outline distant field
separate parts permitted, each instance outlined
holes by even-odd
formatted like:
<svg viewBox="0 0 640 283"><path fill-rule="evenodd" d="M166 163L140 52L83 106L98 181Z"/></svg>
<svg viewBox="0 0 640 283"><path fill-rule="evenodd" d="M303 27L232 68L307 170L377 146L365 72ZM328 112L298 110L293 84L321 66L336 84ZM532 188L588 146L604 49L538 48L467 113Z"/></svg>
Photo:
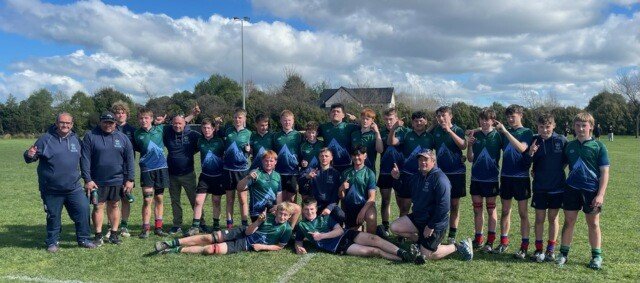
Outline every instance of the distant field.
<svg viewBox="0 0 640 283"><path fill-rule="evenodd" d="M76 248L73 224L67 215L63 217L62 250L56 254L47 253L44 246L45 230L45 216L37 189L36 164L25 164L21 155L34 140L0 140L0 157L5 161L0 168L0 257L0 281L62 282L67 280L108 282L151 281L167 282L200 281L219 281L223 282L246 281L270 282L282 280L324 282L366 281L370 282L389 281L509 281L560 281L564 282L635 281L640 280L639 201L640 177L640 141L631 137L616 137L615 143L604 141L608 148L611 162L611 177L602 215L604 269L600 271L589 270L586 265L591 257L584 216L580 215L568 265L561 269L550 263L539 264L528 261L515 261L510 254L498 256L478 253L472 262L463 262L454 257L422 266L390 263L381 259L367 259L316 253L302 257L297 255L289 248L278 252L260 253L243 253L234 255L214 257L176 255L160 256L144 256L153 249L153 243L161 238L152 236L147 240L141 240L136 237L128 238L119 246L106 244L95 251ZM473 237L471 200L467 196L463 201L459 236ZM130 223L134 236L140 231L141 192L138 187L134 193L136 198ZM513 244L519 242L519 225L516 211L512 219L511 236ZM165 200L165 223L171 223L171 208L167 193ZM184 228L188 228L191 217L188 202L183 194L183 206L187 207ZM205 209L207 223L211 223L210 200ZM531 220L533 225L533 210L530 210ZM397 216L397 210L394 206L393 216Z"/></svg>

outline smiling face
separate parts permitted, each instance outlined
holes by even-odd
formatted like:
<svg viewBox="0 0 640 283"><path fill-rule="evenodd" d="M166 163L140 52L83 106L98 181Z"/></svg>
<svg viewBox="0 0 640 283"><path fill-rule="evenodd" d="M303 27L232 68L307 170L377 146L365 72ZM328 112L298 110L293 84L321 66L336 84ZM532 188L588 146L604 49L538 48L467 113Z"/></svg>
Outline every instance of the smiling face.
<svg viewBox="0 0 640 283"><path fill-rule="evenodd" d="M360 123L362 128L369 128L373 124L374 120L375 119L362 115L360 118Z"/></svg>
<svg viewBox="0 0 640 283"><path fill-rule="evenodd" d="M418 159L419 172L420 171L426 173L432 170L435 166L435 160L433 157L429 156L427 157L420 155Z"/></svg>
<svg viewBox="0 0 640 283"><path fill-rule="evenodd" d="M71 131L73 127L73 120L71 115L65 113L58 116L56 123L57 132L59 136L63 137L69 134Z"/></svg>
<svg viewBox="0 0 640 283"><path fill-rule="evenodd" d="M203 136L207 139L211 139L214 136L215 132L215 128L210 124L202 124L201 128Z"/></svg>
<svg viewBox="0 0 640 283"><path fill-rule="evenodd" d="M494 120L492 119L485 119L479 118L479 123L482 130L483 131L489 131L492 129L494 122Z"/></svg>
<svg viewBox="0 0 640 283"><path fill-rule="evenodd" d="M282 129L286 132L288 132L292 130L294 125L294 117L289 115L285 115L280 118L280 122L282 126Z"/></svg>
<svg viewBox="0 0 640 283"><path fill-rule="evenodd" d="M321 166L325 167L330 165L332 160L332 153L328 150L324 150L319 153L319 161Z"/></svg>
<svg viewBox="0 0 640 283"><path fill-rule="evenodd" d="M240 128L244 127L246 120L246 115L243 113L235 113L233 119L234 127L239 128Z"/></svg>
<svg viewBox="0 0 640 283"><path fill-rule="evenodd" d="M316 218L317 214L317 203L309 203L302 208L302 213L304 218L308 220L312 220Z"/></svg>
<svg viewBox="0 0 640 283"><path fill-rule="evenodd" d="M544 124L537 124L537 131L541 138L546 140L547 139L553 134L553 131L555 127L555 123L548 123Z"/></svg>
<svg viewBox="0 0 640 283"><path fill-rule="evenodd" d="M280 209L278 210L277 210L275 215L276 215L275 219L277 223L283 223L289 220L292 215L287 211L284 209Z"/></svg>
<svg viewBox="0 0 640 283"><path fill-rule="evenodd" d="M139 115L139 123L143 129L148 130L151 128L153 119L151 115L144 113L146 114L143 114Z"/></svg>
<svg viewBox="0 0 640 283"><path fill-rule="evenodd" d="M428 122L427 119L423 118L414 118L416 119L412 119L412 126L413 130L417 132L421 132L426 130L427 122Z"/></svg>
<svg viewBox="0 0 640 283"><path fill-rule="evenodd" d="M100 123L100 127L104 133L111 133L115 131L116 127L115 122L111 121L101 121Z"/></svg>
<svg viewBox="0 0 640 283"><path fill-rule="evenodd" d="M172 126L173 130L177 133L179 133L183 132L186 124L184 117L180 116L177 116L173 118L172 122Z"/></svg>
<svg viewBox="0 0 640 283"><path fill-rule="evenodd" d="M508 121L509 126L513 128L522 126L522 122L521 122L523 115L520 113L513 113L509 115L506 115L507 123Z"/></svg>
<svg viewBox="0 0 640 283"><path fill-rule="evenodd" d="M358 154L351 155L351 157L354 167L358 168L364 165L364 163L366 159L367 154L365 153L356 153Z"/></svg>
<svg viewBox="0 0 640 283"><path fill-rule="evenodd" d="M275 167L277 160L276 162L276 158L272 157L265 156L262 160L262 162L263 168L265 172L272 172Z"/></svg>
<svg viewBox="0 0 640 283"><path fill-rule="evenodd" d="M317 131L315 130L306 130L305 133L305 139L310 142L315 142L317 138Z"/></svg>
<svg viewBox="0 0 640 283"><path fill-rule="evenodd" d="M436 116L438 124L443 127L451 124L452 117L450 113L448 112L438 112Z"/></svg>
<svg viewBox="0 0 640 283"><path fill-rule="evenodd" d="M329 113L331 121L337 123L341 122L344 119L345 115L345 114L342 108L338 107L331 109L330 114Z"/></svg>
<svg viewBox="0 0 640 283"><path fill-rule="evenodd" d="M269 121L267 120L263 120L265 121L260 121L255 124L258 134L263 135L267 133L269 128Z"/></svg>

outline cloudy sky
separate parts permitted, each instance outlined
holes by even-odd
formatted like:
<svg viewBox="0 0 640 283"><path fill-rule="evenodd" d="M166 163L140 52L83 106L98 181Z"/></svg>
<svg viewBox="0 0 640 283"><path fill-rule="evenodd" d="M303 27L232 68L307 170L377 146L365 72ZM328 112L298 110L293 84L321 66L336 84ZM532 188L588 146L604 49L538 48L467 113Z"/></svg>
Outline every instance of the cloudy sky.
<svg viewBox="0 0 640 283"><path fill-rule="evenodd" d="M620 72L638 71L640 63L640 3L636 0L519 1L509 0L463 1L408 0L402 1L374 0L272 0L180 1L158 0L79 1L0 0L0 101L5 101L10 93L22 100L35 90L42 87L71 94L78 90L90 93L104 86L112 86L130 95L138 101L144 101L146 94L169 95L176 91L192 90L195 83L216 72L240 81L240 36L241 22L232 20L234 16L248 16L251 20L244 25L245 78L264 88L281 84L286 70L296 70L311 84L325 80L335 87L364 85L375 87L394 86L396 90L417 95L440 95L451 101L463 101L483 105L498 101L506 104L520 101L522 90L534 90L542 96L552 93L564 104L584 106L590 97L598 93Z"/></svg>

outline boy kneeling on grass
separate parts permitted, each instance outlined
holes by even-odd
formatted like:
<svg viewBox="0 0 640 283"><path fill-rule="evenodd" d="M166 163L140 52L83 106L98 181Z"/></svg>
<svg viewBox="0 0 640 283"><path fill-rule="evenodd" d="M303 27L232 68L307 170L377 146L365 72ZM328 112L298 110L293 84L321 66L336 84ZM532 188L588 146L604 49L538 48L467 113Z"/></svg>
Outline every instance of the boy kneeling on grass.
<svg viewBox="0 0 640 283"><path fill-rule="evenodd" d="M218 255L231 254L246 251L277 251L283 248L288 242L292 234L292 228L288 221L296 211L294 204L287 202L277 204L275 214L267 214L266 210L259 216L257 220L247 227L237 227L230 230L219 231L215 231L211 234L205 235L199 235L168 241L159 241L155 243L155 249L159 254L174 253L182 253L212 255Z"/></svg>
<svg viewBox="0 0 640 283"><path fill-rule="evenodd" d="M306 254L307 252L303 245L304 238L312 243L318 248L324 251L335 254L344 254L365 257L381 257L393 261L413 262L417 256L417 250L412 252L399 248L393 244L375 235L354 230L344 230L331 215L317 215L317 202L312 196L303 201L303 219L299 224L296 236L295 250L297 254ZM340 210L340 208L334 206L333 210Z"/></svg>

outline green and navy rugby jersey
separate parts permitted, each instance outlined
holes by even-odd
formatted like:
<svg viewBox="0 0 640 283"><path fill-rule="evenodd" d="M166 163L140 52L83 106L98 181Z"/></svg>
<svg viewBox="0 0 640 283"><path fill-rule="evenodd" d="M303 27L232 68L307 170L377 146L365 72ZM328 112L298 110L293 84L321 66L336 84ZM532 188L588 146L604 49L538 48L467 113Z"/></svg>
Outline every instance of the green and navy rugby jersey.
<svg viewBox="0 0 640 283"><path fill-rule="evenodd" d="M380 162L380 175L390 175L395 163L401 170L404 164L404 157L401 151L401 146L389 146L387 142L388 140L389 131L386 127L381 130L381 136L383 141L384 149ZM398 127L395 131L396 137L400 137L405 135L411 129L404 127Z"/></svg>
<svg viewBox="0 0 640 283"><path fill-rule="evenodd" d="M323 142L319 140L312 144L305 140L302 143L300 147L300 154L301 156L300 161L305 160L308 164L303 173L306 173L313 169L319 168L320 166L318 157L320 151L324 146Z"/></svg>
<svg viewBox="0 0 640 283"><path fill-rule="evenodd" d="M436 126L431 132L434 138L435 146L437 153L437 166L446 174L465 174L466 170L466 167L463 160L462 150L457 145L451 136L440 126ZM456 125L452 125L451 129L460 138L464 139L464 130Z"/></svg>
<svg viewBox="0 0 640 283"><path fill-rule="evenodd" d="M198 148L200 152L202 174L213 177L221 175L223 170L223 164L222 160L224 152L224 141L220 138L215 136L208 140L203 136L201 136L198 141Z"/></svg>
<svg viewBox="0 0 640 283"><path fill-rule="evenodd" d="M356 170L352 167L345 170L342 175L342 182L348 182L350 187L349 187L343 200L344 204L349 207L358 207L365 204L369 196L369 191L375 191L376 187L376 177L374 171L364 165L361 170Z"/></svg>
<svg viewBox="0 0 640 283"><path fill-rule="evenodd" d="M253 157L250 169L251 170L258 168L262 166L262 157L266 151L273 149L273 132L268 132L261 136L258 132L253 132L250 139L251 152Z"/></svg>
<svg viewBox="0 0 640 283"><path fill-rule="evenodd" d="M566 182L572 188L595 192L599 189L600 167L607 167L610 165L607 150L604 144L593 138L582 142L576 139L567 143L564 152L568 161L570 170Z"/></svg>
<svg viewBox="0 0 640 283"><path fill-rule="evenodd" d="M256 216L263 212L265 209L276 205L277 199L277 194L282 191L281 181L281 177L279 173L273 170L270 175L261 169L257 169L257 176L256 180L251 180L248 185L249 197L249 211L251 216Z"/></svg>
<svg viewBox="0 0 640 283"><path fill-rule="evenodd" d="M248 153L244 150L246 145L250 143L251 131L245 128L238 131L235 127L231 126L226 128L224 132L225 150L223 160L223 169L231 171L244 171L249 168Z"/></svg>
<svg viewBox="0 0 640 283"><path fill-rule="evenodd" d="M249 248L253 244L276 245L286 245L291 237L292 233L292 228L288 221L286 221L283 223L277 223L274 214L268 214L265 220L252 235L247 236L246 241Z"/></svg>
<svg viewBox="0 0 640 283"><path fill-rule="evenodd" d="M476 140L472 147L474 158L471 171L471 181L488 182L498 182L500 153L503 143L500 135L495 129L485 135L481 130L473 132Z"/></svg>
<svg viewBox="0 0 640 283"><path fill-rule="evenodd" d="M352 148L355 148L357 146L362 146L366 148L367 156L365 162L365 166L375 171L375 166L377 159L378 154L376 150L376 134L371 130L366 132L356 131L352 132L351 136L351 140Z"/></svg>
<svg viewBox="0 0 640 283"><path fill-rule="evenodd" d="M318 129L318 136L323 137L324 143L332 152L333 156L333 166L343 166L350 165L351 161L349 151L351 148L351 134L355 131L360 130L360 126L356 124L341 122L336 125L330 122L328 122L321 125Z"/></svg>
<svg viewBox="0 0 640 283"><path fill-rule="evenodd" d="M401 146L404 159L404 164L401 169L402 173L413 174L418 173L418 155L419 153L428 149L434 149L435 144L434 139L432 135L426 131L419 135L415 131L411 130L412 131L407 132L404 136L398 137Z"/></svg>
<svg viewBox="0 0 640 283"><path fill-rule="evenodd" d="M302 142L302 134L296 130L292 130L287 133L281 130L273 134L273 143L274 149L278 155L277 159L276 170L278 172L282 175L298 175L299 169L300 146Z"/></svg>
<svg viewBox="0 0 640 283"><path fill-rule="evenodd" d="M315 241L312 236L311 233L317 232L322 233L327 233L333 230L333 229L338 223L329 215L318 215L315 219L311 220L303 219L299 222L298 227L296 234L296 241L302 241L306 238L310 242L320 249L331 253L335 253L343 235L328 239L324 239L319 241Z"/></svg>
<svg viewBox="0 0 640 283"><path fill-rule="evenodd" d="M142 128L137 129L134 134L135 142L135 147L141 154L139 161L141 172L146 172L159 169L168 168L166 157L164 155L164 145L163 141L164 125L156 125L151 127L148 131Z"/></svg>
<svg viewBox="0 0 640 283"><path fill-rule="evenodd" d="M509 141L505 135L501 134L503 147L503 158L501 172L501 176L510 177L515 177L524 178L529 177L529 167L530 163L523 161L523 153L518 152ZM533 138L533 133L529 128L521 127L516 129L508 128L508 130L520 143L525 143L527 147L530 145Z"/></svg>

